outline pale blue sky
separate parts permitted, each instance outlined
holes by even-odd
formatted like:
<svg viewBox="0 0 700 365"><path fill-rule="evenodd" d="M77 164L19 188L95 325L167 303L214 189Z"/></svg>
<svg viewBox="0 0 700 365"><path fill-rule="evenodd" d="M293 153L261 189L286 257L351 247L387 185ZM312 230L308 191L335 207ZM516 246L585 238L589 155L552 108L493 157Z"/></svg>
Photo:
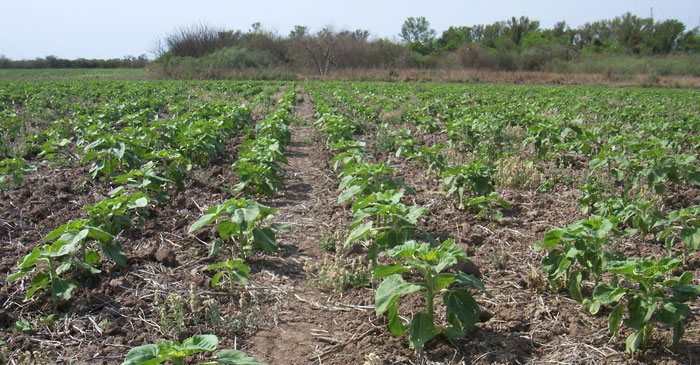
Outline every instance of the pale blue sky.
<svg viewBox="0 0 700 365"><path fill-rule="evenodd" d="M540 21L542 26L550 27L559 20L565 20L570 26L578 26L588 21L612 18L628 11L647 18L652 6L655 19L675 18L685 23L688 28L696 27L700 21L700 0L595 0L573 1L541 0L458 0L360 0L344 2L312 0L279 1L265 0L242 1L220 0L0 0L0 54L17 60L52 55L65 58L111 58L148 53L154 40L177 27L202 22L231 29L248 30L251 24L258 21L282 34L286 34L297 24L317 29L325 25L333 25L337 28L368 29L374 37L395 38L404 20L410 16L425 16L439 33L451 25L487 24L515 16L525 15Z"/></svg>

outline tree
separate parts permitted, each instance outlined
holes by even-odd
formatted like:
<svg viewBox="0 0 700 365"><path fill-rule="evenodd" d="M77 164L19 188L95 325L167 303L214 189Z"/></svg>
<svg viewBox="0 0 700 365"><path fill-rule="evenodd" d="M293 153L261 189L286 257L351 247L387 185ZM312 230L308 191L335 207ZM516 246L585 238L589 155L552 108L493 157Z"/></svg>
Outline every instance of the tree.
<svg viewBox="0 0 700 365"><path fill-rule="evenodd" d="M430 28L430 24L425 17L421 17L416 18L412 17L407 18L402 26L400 35L403 40L411 49L424 54L430 52L430 47L436 35L435 30Z"/></svg>
<svg viewBox="0 0 700 365"><path fill-rule="evenodd" d="M679 42L681 39L685 30L685 25L678 20L670 19L665 21L656 23L653 30L653 53L669 53L678 47Z"/></svg>
<svg viewBox="0 0 700 365"><path fill-rule="evenodd" d="M629 12L619 17L614 18L611 24L611 30L614 38L620 45L624 47L627 52L638 54L642 51L643 46L649 42L653 28L653 18L640 18Z"/></svg>
<svg viewBox="0 0 700 365"><path fill-rule="evenodd" d="M516 47L520 46L522 39L530 32L539 31L539 21L531 20L528 17L522 16L518 18L513 17L506 22L506 27L505 31L510 37Z"/></svg>
<svg viewBox="0 0 700 365"><path fill-rule="evenodd" d="M489 25L480 25L472 27L472 38L474 42L479 43L486 47L494 48L498 39L504 34L505 28L505 22L496 22Z"/></svg>
<svg viewBox="0 0 700 365"><path fill-rule="evenodd" d="M466 26L456 27L451 26L446 30L444 30L440 38L438 38L436 42L439 48L444 51L451 51L457 49L460 45L465 44L471 43L472 35L472 29Z"/></svg>
<svg viewBox="0 0 700 365"><path fill-rule="evenodd" d="M347 47L350 36L350 32L335 32L333 28L329 26L325 27L313 35L308 34L306 27L296 26L294 30L290 33L290 38L293 44L300 45L306 52L309 59L320 75L325 75L334 62L348 51Z"/></svg>

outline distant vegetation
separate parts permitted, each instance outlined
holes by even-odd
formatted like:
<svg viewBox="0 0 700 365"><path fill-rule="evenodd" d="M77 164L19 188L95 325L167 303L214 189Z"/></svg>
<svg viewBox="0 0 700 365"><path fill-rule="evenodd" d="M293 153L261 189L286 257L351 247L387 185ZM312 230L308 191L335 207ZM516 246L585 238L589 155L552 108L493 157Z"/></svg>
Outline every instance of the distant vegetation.
<svg viewBox="0 0 700 365"><path fill-rule="evenodd" d="M425 17L409 17L400 28L400 42L379 38L372 38L367 30L337 30L329 26L312 33L306 26L297 26L285 37L256 23L246 32L201 25L177 29L158 42L156 66L167 77L221 77L251 69L266 70L266 76L296 72L325 75L334 70L357 69L460 69L506 71L541 71L578 73L680 75L700 76L700 31L696 28L688 30L682 22L673 19L660 21L627 13L614 19L595 21L573 29L563 21L548 29L540 27L539 21L520 16L486 25L452 26L438 35Z"/></svg>
<svg viewBox="0 0 700 365"><path fill-rule="evenodd" d="M149 66L158 76L180 78L225 78L233 76L251 78L293 78L298 74L326 75L351 70L385 70L394 74L405 69L511 71L536 71L574 73L593 73L613 75L700 76L700 32L699 28L687 29L682 22L673 19L657 21L627 13L613 19L590 22L574 29L562 21L550 28L542 28L539 21L523 16L485 25L451 26L438 35L425 17L409 17L398 32L401 41L374 37L366 30L338 30L328 26L316 31L298 24L287 36L265 28L259 23L254 23L248 31L233 30L202 24L177 29L158 40L153 50L155 61ZM149 61L143 56L111 60L65 60L50 56L43 59L15 61L0 56L0 68L80 68L145 67Z"/></svg>
<svg viewBox="0 0 700 365"><path fill-rule="evenodd" d="M108 59L90 59L80 58L72 60L59 58L55 56L50 55L43 58L38 58L31 60L12 60L0 54L0 69L50 69L59 68L63 69L74 68L87 69L102 68L144 68L149 61L146 55L143 54L137 57L131 56L126 56L122 58Z"/></svg>

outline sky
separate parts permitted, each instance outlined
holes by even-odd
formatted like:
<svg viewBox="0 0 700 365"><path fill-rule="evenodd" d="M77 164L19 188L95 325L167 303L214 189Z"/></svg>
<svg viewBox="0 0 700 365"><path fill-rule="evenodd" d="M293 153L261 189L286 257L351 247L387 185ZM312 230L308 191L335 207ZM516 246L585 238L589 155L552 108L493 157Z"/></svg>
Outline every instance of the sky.
<svg viewBox="0 0 700 365"><path fill-rule="evenodd" d="M700 22L700 0L587 0L583 1L543 0L367 0L342 1L298 0L291 1L273 0L56 0L0 0L0 54L13 59L30 59L52 55L62 58L119 58L129 55L149 54L155 41L178 27L202 23L229 29L249 30L252 23L261 22L264 28L286 35L296 25L305 25L314 30L330 24L337 29L366 29L375 37L397 39L402 23L410 16L425 16L438 34L450 26L486 24L523 15L539 21L542 27L550 27L562 19L574 28L590 21L613 18L629 11L639 16L649 17L652 7L655 20L674 18L683 21L688 29L698 26Z"/></svg>

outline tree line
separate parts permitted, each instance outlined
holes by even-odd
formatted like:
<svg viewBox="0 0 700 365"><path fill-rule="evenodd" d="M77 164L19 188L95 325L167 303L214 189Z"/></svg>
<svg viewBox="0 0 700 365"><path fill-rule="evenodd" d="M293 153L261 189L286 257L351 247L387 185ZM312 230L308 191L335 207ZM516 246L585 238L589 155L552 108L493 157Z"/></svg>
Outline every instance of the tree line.
<svg viewBox="0 0 700 365"><path fill-rule="evenodd" d="M137 57L131 56L126 56L122 58L106 59L87 59L83 58L73 59L65 59L50 55L45 57L28 60L13 60L0 54L0 69L36 69L59 68L144 68L149 62L148 57L144 54Z"/></svg>
<svg viewBox="0 0 700 365"><path fill-rule="evenodd" d="M248 31L233 30L202 24L179 28L157 40L152 51L155 57L154 66L168 74L193 75L224 70L249 69L278 69L326 74L332 69L374 69L433 68L538 71L557 63L571 63L589 57L645 57L649 59L667 55L688 55L686 61L694 71L695 55L700 54L700 32L698 28L689 29L680 21L673 19L659 21L627 13L612 19L590 22L578 27L571 27L562 21L549 28L541 27L540 22L523 16L483 25L452 26L438 34L425 17L409 17L402 25L396 39L371 37L368 30L338 30L330 26L313 31L305 26L297 25L286 36L265 28L259 23L254 23ZM42 59L16 61L0 56L0 68L89 68L144 67L148 62L146 55L108 60L69 60L48 56Z"/></svg>
<svg viewBox="0 0 700 365"><path fill-rule="evenodd" d="M157 62L166 69L185 65L194 69L217 68L251 68L280 67L310 71L323 75L333 68L459 68L501 70L541 70L544 66L553 62L568 62L591 55L624 55L638 57L676 54L697 55L700 51L700 31L696 28L687 30L683 23L674 19L656 21L652 18L638 17L630 12L612 19L595 21L573 28L562 21L549 28L542 28L539 21L523 16L483 25L451 26L438 35L425 17L411 17L405 20L399 32L400 41L371 37L368 30L337 30L329 26L313 32L307 26L296 26L286 35L281 35L256 23L247 31L227 30L202 24L178 29L159 41L156 48Z"/></svg>

